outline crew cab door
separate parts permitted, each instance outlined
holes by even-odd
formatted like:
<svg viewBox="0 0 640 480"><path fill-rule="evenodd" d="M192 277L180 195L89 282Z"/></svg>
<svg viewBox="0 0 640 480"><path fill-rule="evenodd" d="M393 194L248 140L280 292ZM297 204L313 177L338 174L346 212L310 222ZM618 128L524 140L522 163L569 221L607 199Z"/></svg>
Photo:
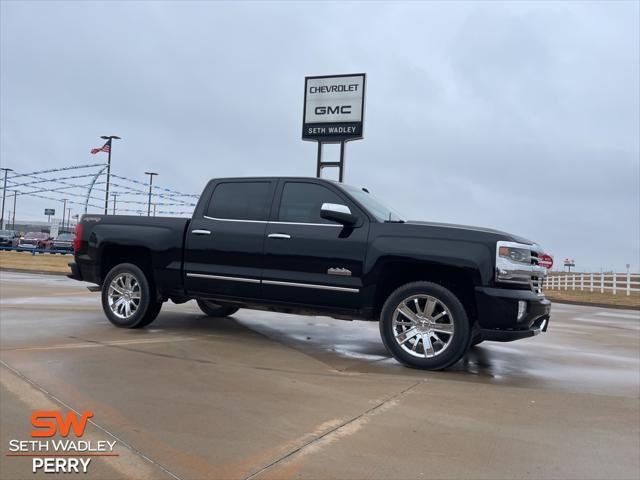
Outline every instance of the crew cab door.
<svg viewBox="0 0 640 480"><path fill-rule="evenodd" d="M260 179L221 180L213 184L209 190L209 200L202 199L195 212L186 235L184 259L185 285L188 294L195 296L224 297L260 298L260 283L263 265L263 246L266 228L274 192L277 180Z"/></svg>
<svg viewBox="0 0 640 480"><path fill-rule="evenodd" d="M271 219L267 227L265 243L265 260L263 276L263 295L272 301L348 309L359 308L362 285L363 267L366 251L369 224L368 219L339 189L325 184L299 180L282 180L279 187ZM345 205L360 218L354 226L347 227L320 217L320 210L323 203Z"/></svg>

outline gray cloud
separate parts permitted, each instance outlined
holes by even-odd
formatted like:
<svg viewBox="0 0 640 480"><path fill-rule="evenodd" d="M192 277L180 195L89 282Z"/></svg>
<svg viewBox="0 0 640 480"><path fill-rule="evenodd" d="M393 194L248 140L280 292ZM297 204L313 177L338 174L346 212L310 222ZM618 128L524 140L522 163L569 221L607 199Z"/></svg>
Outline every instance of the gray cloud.
<svg viewBox="0 0 640 480"><path fill-rule="evenodd" d="M640 194L639 3L631 2L310 3L220 2L1 2L0 155L3 165L22 172L95 161L87 150L100 144L98 135L114 132L125 138L114 146L114 172L143 180L145 169L160 171L159 185L197 194L209 177L245 175L314 175L315 144L300 141L304 75L367 71L368 84L364 140L347 144L347 182L367 186L409 217L497 227L533 238L546 246L557 257L574 256L582 269L623 269L627 261L640 270ZM18 218L40 219L46 200L20 198Z"/></svg>

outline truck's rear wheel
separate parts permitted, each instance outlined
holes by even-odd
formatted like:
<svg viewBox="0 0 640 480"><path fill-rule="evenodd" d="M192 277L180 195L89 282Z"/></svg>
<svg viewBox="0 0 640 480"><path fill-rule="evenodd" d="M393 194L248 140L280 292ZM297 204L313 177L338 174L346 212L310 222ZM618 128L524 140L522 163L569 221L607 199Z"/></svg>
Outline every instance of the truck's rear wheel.
<svg viewBox="0 0 640 480"><path fill-rule="evenodd" d="M410 367L432 370L444 369L456 363L469 349L471 330L466 312L462 304L454 294L443 286L430 282L422 281L407 284L397 289L389 296L382 309L380 320L380 333L385 346L398 361Z"/></svg>
<svg viewBox="0 0 640 480"><path fill-rule="evenodd" d="M231 315L238 311L239 308L231 305L221 304L216 303L211 301L198 299L197 303L202 312L209 316L214 317L223 317Z"/></svg>
<svg viewBox="0 0 640 480"><path fill-rule="evenodd" d="M124 263L114 267L107 275L104 281L102 289L102 304L104 312L111 323L121 328L141 328L153 322L159 313L162 305L156 298L150 281L142 270L134 264Z"/></svg>

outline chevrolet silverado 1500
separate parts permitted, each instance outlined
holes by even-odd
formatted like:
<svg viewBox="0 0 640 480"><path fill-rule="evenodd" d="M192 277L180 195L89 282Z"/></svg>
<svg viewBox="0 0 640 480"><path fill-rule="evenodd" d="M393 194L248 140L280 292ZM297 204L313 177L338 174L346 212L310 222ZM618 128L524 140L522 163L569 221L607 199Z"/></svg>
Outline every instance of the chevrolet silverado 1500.
<svg viewBox="0 0 640 480"><path fill-rule="evenodd" d="M551 308L540 287L546 270L538 265L539 246L528 240L496 230L438 223L406 221L365 190L317 178L261 178L212 179L203 191L191 219L85 214L77 227L70 278L96 283L101 287L103 312L117 327L136 328L147 326L156 318L165 300L181 303L194 299L204 313L215 318L234 314L239 308L264 309L286 313L319 314L340 318L378 321L382 340L392 355L405 365L425 369L444 369L461 359L469 347L485 340L510 341L532 336L547 330Z"/></svg>

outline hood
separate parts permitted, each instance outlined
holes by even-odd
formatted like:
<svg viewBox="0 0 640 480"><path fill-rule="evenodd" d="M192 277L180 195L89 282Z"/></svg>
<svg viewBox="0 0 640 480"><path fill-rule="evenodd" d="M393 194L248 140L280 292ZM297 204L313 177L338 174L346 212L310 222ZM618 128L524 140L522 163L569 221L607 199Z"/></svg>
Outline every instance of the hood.
<svg viewBox="0 0 640 480"><path fill-rule="evenodd" d="M472 226L435 222L417 221L410 220L405 223L411 225L417 225L445 230L450 230L453 235L457 233L469 232L481 236L484 234L491 239L511 241L531 245L537 244L534 241L512 234L498 230L488 228Z"/></svg>

